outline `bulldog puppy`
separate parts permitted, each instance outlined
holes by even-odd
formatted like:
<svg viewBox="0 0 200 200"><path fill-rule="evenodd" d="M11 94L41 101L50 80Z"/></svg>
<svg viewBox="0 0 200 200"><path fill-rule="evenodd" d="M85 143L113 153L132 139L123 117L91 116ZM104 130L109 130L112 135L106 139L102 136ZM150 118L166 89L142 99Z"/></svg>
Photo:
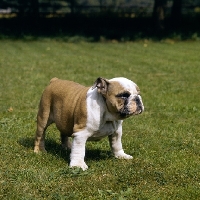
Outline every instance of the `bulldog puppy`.
<svg viewBox="0 0 200 200"><path fill-rule="evenodd" d="M65 148L71 148L70 161L70 167L79 167L86 171L88 167L84 161L86 140L92 140L96 141L108 136L111 149L116 158L127 159L132 159L132 157L124 152L121 141L122 133L122 123L124 119L142 113L144 108L139 88L134 82L125 78L115 78L108 80L99 76L92 87L86 87L74 82L55 78L51 79L50 83L43 92L40 102L37 118L37 128L36 132L34 152L45 151L45 131L51 123L55 123L60 133L62 145ZM73 137L72 144L69 140L69 137Z"/></svg>

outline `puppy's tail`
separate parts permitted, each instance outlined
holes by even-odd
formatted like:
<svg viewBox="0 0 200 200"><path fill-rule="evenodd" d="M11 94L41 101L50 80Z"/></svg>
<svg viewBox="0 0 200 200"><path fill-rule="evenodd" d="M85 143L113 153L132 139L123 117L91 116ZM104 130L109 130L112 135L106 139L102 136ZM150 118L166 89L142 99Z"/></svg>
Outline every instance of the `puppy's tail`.
<svg viewBox="0 0 200 200"><path fill-rule="evenodd" d="M56 77L55 77L51 79L50 82L51 83L59 79Z"/></svg>

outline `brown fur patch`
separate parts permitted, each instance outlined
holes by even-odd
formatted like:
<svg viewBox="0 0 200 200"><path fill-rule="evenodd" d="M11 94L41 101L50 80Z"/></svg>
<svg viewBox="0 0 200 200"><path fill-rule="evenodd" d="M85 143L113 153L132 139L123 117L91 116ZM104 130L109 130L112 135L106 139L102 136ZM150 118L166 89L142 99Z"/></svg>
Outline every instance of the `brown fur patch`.
<svg viewBox="0 0 200 200"><path fill-rule="evenodd" d="M109 111L113 113L117 113L124 105L124 100L120 99L121 98L116 98L116 94L117 95L124 92L124 88L119 82L115 81L110 81L109 84L106 96L106 100L107 106Z"/></svg>
<svg viewBox="0 0 200 200"><path fill-rule="evenodd" d="M59 131L68 136L71 136L74 132L78 132L86 127L87 113L86 102L86 98L87 92L89 88L81 85L77 83L71 81L56 79L58 78L52 78L48 87L44 91L41 99L38 117L42 114L41 118L45 117L46 119L45 113L48 114L48 118L49 123L55 122L56 125Z"/></svg>
<svg viewBox="0 0 200 200"><path fill-rule="evenodd" d="M51 83L55 81L55 80L59 80L57 79L59 78L55 77L51 79L50 82Z"/></svg>
<svg viewBox="0 0 200 200"><path fill-rule="evenodd" d="M115 81L110 81L109 87L108 88L108 92L112 94L113 93L116 95L124 92L124 88L119 82Z"/></svg>

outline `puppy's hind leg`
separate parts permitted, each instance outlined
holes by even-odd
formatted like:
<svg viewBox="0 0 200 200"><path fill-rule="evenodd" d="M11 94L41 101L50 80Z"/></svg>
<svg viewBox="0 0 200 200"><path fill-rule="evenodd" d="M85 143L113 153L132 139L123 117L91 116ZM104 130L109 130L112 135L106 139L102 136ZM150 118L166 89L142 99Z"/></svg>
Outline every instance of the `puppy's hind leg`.
<svg viewBox="0 0 200 200"><path fill-rule="evenodd" d="M63 149L67 150L70 149L71 151L71 147L72 145L70 139L67 135L67 134L60 132L61 142Z"/></svg>
<svg viewBox="0 0 200 200"><path fill-rule="evenodd" d="M50 110L44 111L43 109L39 109L38 115L37 118L37 128L35 138L35 143L34 152L37 153L41 151L46 152L45 147L45 132L48 126L53 122L50 118Z"/></svg>

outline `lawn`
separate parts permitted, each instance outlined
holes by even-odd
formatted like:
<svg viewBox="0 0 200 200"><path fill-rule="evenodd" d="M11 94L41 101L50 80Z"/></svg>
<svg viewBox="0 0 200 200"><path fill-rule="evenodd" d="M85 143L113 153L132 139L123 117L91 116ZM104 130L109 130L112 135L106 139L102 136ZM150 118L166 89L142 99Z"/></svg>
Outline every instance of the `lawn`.
<svg viewBox="0 0 200 200"><path fill-rule="evenodd" d="M60 40L44 38L33 41L29 40L0 40L0 71L1 75L0 94L0 199L53 199L57 200L72 199L95 199L114 199L118 200L141 199L198 199L200 195L200 77L200 42L177 42L170 40L159 42L145 41L122 43L116 41L100 43L89 43L85 42L71 43ZM51 78L56 77L72 80L88 86L92 85L98 76L109 78L123 76L132 80L139 85L143 99L145 111L142 115L126 119L123 126L123 144L125 151L133 156L133 160L119 160L114 158L110 152L107 138L97 143L88 142L86 148L86 159L89 169L83 172L78 169L72 169L68 168L69 154L64 151L60 145L59 133L54 125L49 127L46 142L47 153L37 155L33 153L34 136L36 128L36 119L37 109L41 94Z"/></svg>

